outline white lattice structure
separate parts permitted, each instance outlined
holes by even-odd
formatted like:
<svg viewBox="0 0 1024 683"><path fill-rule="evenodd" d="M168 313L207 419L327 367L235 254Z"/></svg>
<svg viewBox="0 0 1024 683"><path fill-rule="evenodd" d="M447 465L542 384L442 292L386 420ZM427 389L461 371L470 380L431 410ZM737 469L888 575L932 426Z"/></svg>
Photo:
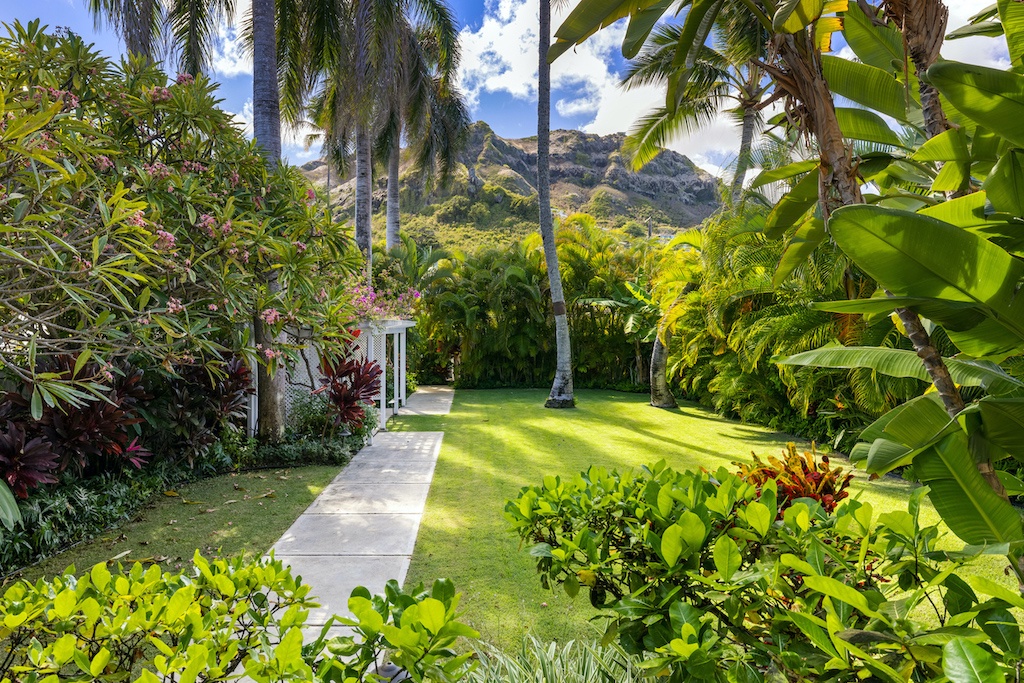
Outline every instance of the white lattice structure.
<svg viewBox="0 0 1024 683"><path fill-rule="evenodd" d="M390 416L406 405L407 331L416 324L413 320L388 320L384 321L369 321L358 324L357 328L360 332L354 343L354 354L357 359L377 362L385 371L381 384L381 389L376 401L380 416L378 430L386 430L386 423ZM319 361L316 349L307 346L301 353L301 359L289 370L285 401L287 414L291 414L293 407L308 397L312 391L321 386L320 379ZM254 396L250 404L250 425L255 426L258 402ZM393 406L389 409L387 402L387 383L389 373L393 384ZM290 341L302 344L301 335L290 335ZM389 366L392 372L387 372Z"/></svg>

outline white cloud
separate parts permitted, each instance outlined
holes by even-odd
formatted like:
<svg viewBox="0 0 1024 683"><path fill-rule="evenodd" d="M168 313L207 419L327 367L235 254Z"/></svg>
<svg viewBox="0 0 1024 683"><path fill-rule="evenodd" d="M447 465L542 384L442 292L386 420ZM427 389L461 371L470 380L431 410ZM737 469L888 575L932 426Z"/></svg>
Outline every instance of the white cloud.
<svg viewBox="0 0 1024 683"><path fill-rule="evenodd" d="M1009 58L1005 42L1002 38L973 37L955 40L948 40L943 44L942 55L947 59L1000 68L1009 68ZM947 0L946 4L949 9L948 29L952 31L966 24L969 18L992 4L991 0Z"/></svg>
<svg viewBox="0 0 1024 683"><path fill-rule="evenodd" d="M310 159L319 152L318 146L314 144L309 151L304 150L306 137L317 130L308 124L302 124L297 127L282 125L282 146L289 149L299 159ZM240 128L246 137L251 138L254 133L254 112L253 101L250 97L244 104L240 112L228 112L232 117L233 123Z"/></svg>
<svg viewBox="0 0 1024 683"><path fill-rule="evenodd" d="M241 27L251 11L251 0L238 0L235 9L234 23L223 23L219 29L214 48L214 52L211 63L213 73L224 78L231 78L242 75L252 75L253 67L251 55L246 54Z"/></svg>

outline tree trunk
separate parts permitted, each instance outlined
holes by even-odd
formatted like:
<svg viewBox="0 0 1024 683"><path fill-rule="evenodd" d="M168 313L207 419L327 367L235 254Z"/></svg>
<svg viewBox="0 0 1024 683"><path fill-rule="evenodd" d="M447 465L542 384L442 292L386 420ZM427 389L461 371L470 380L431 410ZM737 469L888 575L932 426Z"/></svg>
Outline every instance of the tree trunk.
<svg viewBox="0 0 1024 683"><path fill-rule="evenodd" d="M278 93L275 20L275 0L252 0L254 69L253 84L254 130L255 137L268 169L272 174L277 168L281 153L279 100ZM258 392L258 436L269 443L278 441L284 436L286 373L279 369L272 376L262 364L256 368ZM254 311L254 341L265 349L286 342L282 335L275 339L259 317L259 311ZM267 276L267 292L271 298L280 290L276 277Z"/></svg>
<svg viewBox="0 0 1024 683"><path fill-rule="evenodd" d="M905 44L905 48L919 78L919 92L921 100L925 128L929 139L947 130L949 126L942 107L937 90L919 77L938 59L945 34L948 18L948 10L941 0L887 0L885 4L885 15L901 29Z"/></svg>
<svg viewBox="0 0 1024 683"><path fill-rule="evenodd" d="M781 83L803 103L807 118L803 123L810 128L818 142L821 160L820 203L826 223L832 212L840 206L863 203L857 173L852 161L852 151L845 143L836 115L832 94L822 75L819 61L802 56L794 36L776 36L779 52L787 68L781 75ZM964 409L964 403L944 361L932 343L917 313L907 308L899 308L895 311L951 418ZM1006 498L1005 491L995 474L990 462L978 462L978 470L995 491Z"/></svg>
<svg viewBox="0 0 1024 683"><path fill-rule="evenodd" d="M750 164L750 157L757 114L753 107L745 103L741 132L741 141L737 161L736 169L731 188L731 195L733 204L737 203L742 193L746 174Z"/></svg>
<svg viewBox="0 0 1024 683"><path fill-rule="evenodd" d="M930 139L944 132L949 128L937 90L920 77L938 59L948 19L948 10L940 0L889 0L885 7L887 16L901 27L906 47L918 79L926 133ZM965 404L940 354L933 345L917 314L902 307L896 311L917 353L927 370L949 416L954 417L965 409ZM979 472L992 489L1005 499L1009 498L989 458L981 458L975 463Z"/></svg>
<svg viewBox="0 0 1024 683"><path fill-rule="evenodd" d="M281 154L280 117L277 71L275 20L275 0L253 0L252 5L254 70L253 75L253 101L254 135L269 171L273 172L277 168Z"/></svg>
<svg viewBox="0 0 1024 683"><path fill-rule="evenodd" d="M327 166L326 177L326 200L327 216L329 224L333 224L333 212L331 196L331 165L329 160L326 165Z"/></svg>
<svg viewBox="0 0 1024 683"><path fill-rule="evenodd" d="M387 185L386 248L389 251L400 243L400 202L399 193L400 153L399 147L396 141L389 157L389 161Z"/></svg>
<svg viewBox="0 0 1024 683"><path fill-rule="evenodd" d="M669 387L667 379L668 350L671 334L667 329L658 332L655 337L650 365L650 403L653 407L669 409L677 407L677 403Z"/></svg>
<svg viewBox="0 0 1024 683"><path fill-rule="evenodd" d="M366 261L367 274L369 279L372 266L372 174L371 141L369 132L365 126L359 126L356 132L356 159L355 240Z"/></svg>
<svg viewBox="0 0 1024 683"><path fill-rule="evenodd" d="M571 358L570 337L555 240L550 201L550 162L549 155L550 133L550 66L547 59L551 33L550 26L550 0L540 0L538 92L537 171L539 221L555 321L556 339L556 371L551 391L544 407L555 408L574 408L573 380Z"/></svg>
<svg viewBox="0 0 1024 683"><path fill-rule="evenodd" d="M138 0L137 4L129 10L123 18L125 47L127 52L145 57L148 61L153 61L153 18L155 7L154 0Z"/></svg>

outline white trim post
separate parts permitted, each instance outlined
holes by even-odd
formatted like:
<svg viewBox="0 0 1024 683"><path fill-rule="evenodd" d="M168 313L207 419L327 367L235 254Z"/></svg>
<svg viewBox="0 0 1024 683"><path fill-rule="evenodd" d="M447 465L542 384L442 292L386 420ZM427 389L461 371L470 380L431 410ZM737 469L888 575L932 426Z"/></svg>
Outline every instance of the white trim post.
<svg viewBox="0 0 1024 683"><path fill-rule="evenodd" d="M398 371L400 374L400 381L399 385L400 395L400 403L403 408L406 404L406 393L407 349L406 341L407 337L407 328L403 328L400 332L398 337L399 349L399 353L401 362Z"/></svg>

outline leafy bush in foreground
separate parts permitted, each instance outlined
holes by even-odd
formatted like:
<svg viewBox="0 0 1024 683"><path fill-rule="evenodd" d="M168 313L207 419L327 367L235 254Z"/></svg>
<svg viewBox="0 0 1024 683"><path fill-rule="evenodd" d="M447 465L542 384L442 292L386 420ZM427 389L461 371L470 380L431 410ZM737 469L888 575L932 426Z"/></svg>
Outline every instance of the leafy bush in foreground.
<svg viewBox="0 0 1024 683"><path fill-rule="evenodd" d="M529 544L544 586L561 585L571 597L584 589L607 622L604 642L618 641L626 652L647 657L639 665L672 683L695 680L719 681L822 680L851 683L864 679L897 682L935 680L947 675L951 681L997 680L1016 671L1024 653L1019 626L1010 609L1024 608L1024 599L1015 591L966 570L981 553L1006 553L1006 547L967 547L961 552L938 551L939 526L922 526L917 513L928 487L916 489L906 510L875 515L870 504L846 499L830 514L813 498L793 499L779 516L778 484L770 478L758 488L723 468L714 473L674 471L659 463L630 478L595 467L568 481L549 475L541 486L527 487L504 510L517 534ZM990 676L972 680L957 674L967 666L990 672Z"/></svg>
<svg viewBox="0 0 1024 683"><path fill-rule="evenodd" d="M352 683L382 681L371 669L384 649L394 649L393 660L406 669L414 681L456 681L465 672L470 653L455 657L448 648L461 636L475 638L478 634L454 619L458 598L450 582L437 581L430 593L404 594L395 582L389 582L386 595L372 598L364 588L356 589L348 606L359 618L339 620L354 627L354 636L327 639L327 626L320 638L304 645L303 627L314 602L308 585L303 585L280 561L208 560L196 553L191 571L165 574L157 565L108 568L102 562L80 576L71 569L50 581L18 582L7 589L0 603L0 680L127 681L142 683L227 680L242 673L258 683L319 680Z"/></svg>

